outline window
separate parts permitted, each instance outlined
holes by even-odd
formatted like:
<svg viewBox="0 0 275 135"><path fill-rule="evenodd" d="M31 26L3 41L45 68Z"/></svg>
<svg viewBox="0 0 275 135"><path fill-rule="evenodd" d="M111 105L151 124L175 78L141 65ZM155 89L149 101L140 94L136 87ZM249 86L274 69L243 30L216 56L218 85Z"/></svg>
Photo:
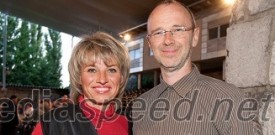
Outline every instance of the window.
<svg viewBox="0 0 275 135"><path fill-rule="evenodd" d="M218 27L213 28L209 29L209 40L218 38Z"/></svg>
<svg viewBox="0 0 275 135"><path fill-rule="evenodd" d="M126 86L126 90L136 90L138 87L138 78L137 74L131 74L128 79L127 85Z"/></svg>
<svg viewBox="0 0 275 135"><path fill-rule="evenodd" d="M131 63L131 68L140 67L141 65L140 59L142 58L142 50L141 49L143 48L137 48L133 49L129 51Z"/></svg>
<svg viewBox="0 0 275 135"><path fill-rule="evenodd" d="M141 80L141 84L143 89L150 89L154 87L154 72L153 71L151 72L146 72L145 74L145 71L142 75Z"/></svg>
<svg viewBox="0 0 275 135"><path fill-rule="evenodd" d="M135 48L137 49L130 50L129 55L130 53L130 60L138 59L141 58L141 48Z"/></svg>
<svg viewBox="0 0 275 135"><path fill-rule="evenodd" d="M215 39L223 37L226 37L227 33L226 31L229 26L228 22L227 24L217 26L217 27L210 28L208 31L209 36L209 40Z"/></svg>
<svg viewBox="0 0 275 135"><path fill-rule="evenodd" d="M227 33L227 31L226 31L229 26L229 24L224 24L226 25L221 25L220 28L220 37L226 37Z"/></svg>
<svg viewBox="0 0 275 135"><path fill-rule="evenodd" d="M140 39L128 42L126 45L129 51L130 59L130 73L133 73L143 71L143 48L144 38L142 38Z"/></svg>

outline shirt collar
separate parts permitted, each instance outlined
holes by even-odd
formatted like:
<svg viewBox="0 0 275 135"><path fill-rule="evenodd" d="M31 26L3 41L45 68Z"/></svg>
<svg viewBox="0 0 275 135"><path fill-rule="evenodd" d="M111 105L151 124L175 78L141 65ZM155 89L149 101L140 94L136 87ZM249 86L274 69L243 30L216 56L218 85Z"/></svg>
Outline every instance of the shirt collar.
<svg viewBox="0 0 275 135"><path fill-rule="evenodd" d="M163 79L161 76L160 81L160 85L159 87L163 90L158 93L159 97L163 92L169 88L171 88L176 91L177 94L182 97L186 97L184 96L190 91L191 91L194 86L195 85L196 85L198 78L200 74L200 73L197 67L196 67L194 63L192 66L192 71L188 74L182 77L182 78L172 85L168 85Z"/></svg>

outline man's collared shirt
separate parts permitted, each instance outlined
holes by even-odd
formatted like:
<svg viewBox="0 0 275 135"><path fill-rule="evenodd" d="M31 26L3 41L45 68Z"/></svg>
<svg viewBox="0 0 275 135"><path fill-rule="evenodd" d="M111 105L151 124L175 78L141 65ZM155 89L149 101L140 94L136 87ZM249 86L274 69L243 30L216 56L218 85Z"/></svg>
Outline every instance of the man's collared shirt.
<svg viewBox="0 0 275 135"><path fill-rule="evenodd" d="M250 112L244 109L246 104L247 106L251 100L246 100L240 90L234 86L226 83L220 80L201 75L197 68L194 66L191 72L172 85L169 85L161 79L161 83L157 86L140 96L134 103L132 111L133 129L134 135L220 135L224 134L229 135L246 135L261 134L261 129L258 122L254 119L257 113L257 107Z"/></svg>

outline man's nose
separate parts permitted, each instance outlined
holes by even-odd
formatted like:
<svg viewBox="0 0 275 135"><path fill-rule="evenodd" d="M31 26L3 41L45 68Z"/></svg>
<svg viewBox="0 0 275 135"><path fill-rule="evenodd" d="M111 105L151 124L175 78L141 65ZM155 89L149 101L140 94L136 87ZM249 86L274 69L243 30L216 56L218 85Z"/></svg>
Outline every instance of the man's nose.
<svg viewBox="0 0 275 135"><path fill-rule="evenodd" d="M174 43L174 39L173 34L171 31L166 31L164 35L164 42L166 45L170 45L170 44Z"/></svg>

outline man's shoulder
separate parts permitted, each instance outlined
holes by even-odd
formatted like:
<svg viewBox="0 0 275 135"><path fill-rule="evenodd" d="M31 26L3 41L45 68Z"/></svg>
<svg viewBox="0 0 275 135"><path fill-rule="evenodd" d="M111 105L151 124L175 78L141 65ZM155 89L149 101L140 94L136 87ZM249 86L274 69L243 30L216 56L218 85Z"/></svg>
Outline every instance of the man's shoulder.
<svg viewBox="0 0 275 135"><path fill-rule="evenodd" d="M216 94L220 94L226 96L243 96L243 94L241 90L237 87L234 85L223 81L218 79L203 75L201 75L198 80L198 87L199 87L210 90Z"/></svg>
<svg viewBox="0 0 275 135"><path fill-rule="evenodd" d="M238 89L235 85L228 83L222 80L221 80L211 77L204 75L200 75L199 79L198 80L200 84L205 85L213 86L217 87L219 86L224 87L228 87L234 89Z"/></svg>

